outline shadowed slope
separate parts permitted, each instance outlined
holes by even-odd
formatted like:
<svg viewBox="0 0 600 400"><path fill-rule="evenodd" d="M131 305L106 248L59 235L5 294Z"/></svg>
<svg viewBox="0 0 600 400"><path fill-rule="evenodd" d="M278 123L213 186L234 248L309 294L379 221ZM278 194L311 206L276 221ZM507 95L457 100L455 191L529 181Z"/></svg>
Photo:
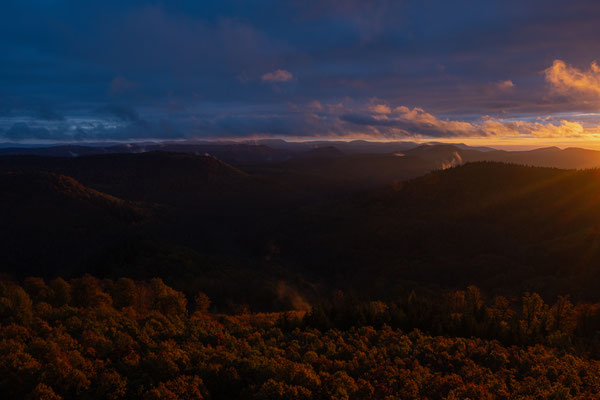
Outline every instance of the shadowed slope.
<svg viewBox="0 0 600 400"><path fill-rule="evenodd" d="M138 154L121 154L99 155L77 158L64 158L25 156L0 157L0 163L9 169L17 167L27 170L46 170L74 177L86 185L107 193L130 200L153 202L169 205L191 207L208 214L215 213L207 207L230 207L245 202L248 206L263 202L265 198L277 201L286 196L288 189L276 184L254 177L211 156L182 153L151 152Z"/></svg>
<svg viewBox="0 0 600 400"><path fill-rule="evenodd" d="M600 237L600 172L596 170L579 171L529 167L492 163L476 163L429 174L388 189L362 195L324 207L314 209L312 215L299 217L301 222L290 225L288 236L282 239L282 254L289 259L301 259L301 263L317 270L328 271L329 276L346 280L353 275L364 286L411 280L422 283L448 286L478 283L491 289L506 290L534 289L546 293L577 293L583 296L597 297L595 286L600 280Z"/></svg>
<svg viewBox="0 0 600 400"><path fill-rule="evenodd" d="M32 273L52 269L69 268L108 244L113 243L126 235L128 231L145 220L149 210L134 203L125 201L83 186L73 178L46 172L10 172L0 174L0 190L3 194L0 199L0 220L3 228L0 232L0 248L5 272Z"/></svg>

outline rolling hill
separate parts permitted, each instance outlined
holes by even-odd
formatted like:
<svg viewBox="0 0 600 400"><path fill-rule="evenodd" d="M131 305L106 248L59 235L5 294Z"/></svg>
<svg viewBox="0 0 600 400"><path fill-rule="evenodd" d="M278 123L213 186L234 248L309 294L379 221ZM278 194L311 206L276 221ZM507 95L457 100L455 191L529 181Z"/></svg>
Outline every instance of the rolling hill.
<svg viewBox="0 0 600 400"><path fill-rule="evenodd" d="M597 298L594 286L600 282L600 242L596 239L600 228L600 174L595 170L569 170L477 161L479 156L500 157L503 152L473 150L447 145L420 146L398 154L342 154L334 148L320 148L305 157L279 162L237 168L210 156L186 153L152 152L133 154L108 154L78 157L0 156L0 170L4 171L4 225L15 227L4 232L7 271L23 267L14 261L21 256L34 271L44 267L51 272L89 263L99 275L128 270L184 271L191 282L194 268L204 268L200 262L178 268L184 254L195 254L192 258L210 257L231 276L245 276L250 269L257 276L297 277L326 291L341 284L366 295L395 292L416 285L457 288L474 282L493 292L508 294L530 289L550 296L572 292L584 298ZM574 150L543 149L532 154L571 154ZM42 251L27 254L29 241ZM166 260L159 266L153 259Z"/></svg>
<svg viewBox="0 0 600 400"><path fill-rule="evenodd" d="M369 190L420 176L432 171L471 162L488 161L568 169L580 169L600 167L600 151L573 148L561 149L555 147L524 151L505 151L482 147L472 147L461 144L428 143L421 145L410 142L323 141L303 142L287 142L280 140L258 140L245 143L227 142L140 143L94 147L70 145L41 148L0 148L0 165L19 166L33 166L74 176L85 183L102 190L123 197L133 196L137 199L162 202L173 200L180 189L201 191L205 175L201 169L211 170L209 158L222 161L222 172L232 167L251 176L246 179L264 190L259 181L268 181L291 193L292 197L308 200L327 200L365 190ZM179 202L190 200L203 202L213 191L208 189L200 199L187 193L180 193ZM101 176L103 170L113 171L113 164L123 170L113 180ZM148 188L154 184L145 178L155 176L157 186L154 190ZM165 176L173 182L172 188L166 187ZM173 192L166 199L164 189ZM221 188L213 193L226 195ZM134 193L136 187L142 188L143 192ZM137 163L140 170L132 175ZM132 181L123 184L124 178ZM139 176L144 182L136 182ZM216 204L223 203L220 197ZM188 177L191 181L183 182Z"/></svg>
<svg viewBox="0 0 600 400"><path fill-rule="evenodd" d="M533 290L550 295L575 292L579 296L598 299L596 288L600 280L600 238L600 172L596 170L575 171L484 162L469 164L436 172L384 189L366 193L325 206L312 208L310 213L299 215L294 223L285 222L287 229L277 242L281 247L282 257L306 268L319 271L337 282L343 281L375 290L393 290L394 286L414 282L424 285L458 287L471 283L479 284L489 290L503 293Z"/></svg>
<svg viewBox="0 0 600 400"><path fill-rule="evenodd" d="M25 156L10 156L0 157L0 168L7 170L48 171L73 177L88 186L129 200L150 202L183 207L193 207L197 212L212 213L208 206L223 208L244 203L249 206L258 202L262 203L268 192L273 201L281 198L273 193L277 192L284 196L287 189L276 183L268 182L263 179L255 177L212 156L186 153L153 152L134 154L111 154L72 158L60 157ZM234 213L239 211L239 207L229 210Z"/></svg>
<svg viewBox="0 0 600 400"><path fill-rule="evenodd" d="M127 201L102 193L84 186L72 178L47 172L9 172L0 174L0 190L3 194L0 200L0 218L3 228L0 233L0 256L3 262L3 273L27 274L65 271L80 264L83 260L107 246L122 240L151 217L153 209L140 204Z"/></svg>
<svg viewBox="0 0 600 400"><path fill-rule="evenodd" d="M318 152L306 153L301 157L296 157L285 161L262 164L247 165L240 167L246 171L280 182L294 182L294 186L308 192L326 195L330 198L342 196L365 190L371 190L418 177L435 170L441 170L471 162L489 161L532 166L568 169L583 169L600 167L600 152L592 150L570 148L562 150L557 148L547 148L528 151L504 151L489 149L476 149L465 146L445 144L429 144L409 148L393 153L347 153L343 154L322 150Z"/></svg>

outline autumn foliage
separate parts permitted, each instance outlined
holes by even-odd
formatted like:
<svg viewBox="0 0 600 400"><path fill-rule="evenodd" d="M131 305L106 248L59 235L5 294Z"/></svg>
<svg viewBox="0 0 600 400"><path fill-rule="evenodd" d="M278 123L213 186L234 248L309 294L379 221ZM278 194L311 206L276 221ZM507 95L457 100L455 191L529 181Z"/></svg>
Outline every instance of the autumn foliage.
<svg viewBox="0 0 600 400"><path fill-rule="evenodd" d="M0 282L0 391L2 398L51 399L312 399L588 399L600 397L600 363L584 355L595 343L584 329L593 329L597 312L593 305L574 305L563 297L550 307L536 294L525 294L518 309L511 301L499 297L486 301L476 287L446 294L437 311L425 299L414 294L396 304L357 301L337 292L329 303L313 307L311 313L296 312L265 314L219 315L207 313L209 299L199 292L195 304L188 304L186 297L157 279L148 282L100 280L88 275L68 281L58 278L47 282L38 278L27 278L22 286L9 282ZM409 327L418 315L430 319L430 331L445 330L454 336L434 336ZM485 332L486 325L493 326L497 333ZM354 324L348 323L350 317L357 318ZM513 330L522 336L509 336ZM433 322L447 326L434 327Z"/></svg>

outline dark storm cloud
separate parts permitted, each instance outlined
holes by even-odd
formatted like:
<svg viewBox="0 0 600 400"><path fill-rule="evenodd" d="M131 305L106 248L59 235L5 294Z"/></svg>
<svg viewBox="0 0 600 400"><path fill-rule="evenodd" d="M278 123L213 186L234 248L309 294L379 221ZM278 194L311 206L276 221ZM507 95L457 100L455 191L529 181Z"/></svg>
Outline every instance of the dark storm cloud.
<svg viewBox="0 0 600 400"><path fill-rule="evenodd" d="M136 122L140 121L140 117L138 112L132 107L113 104L109 104L101 107L97 109L98 113L111 116L119 120L127 122Z"/></svg>
<svg viewBox="0 0 600 400"><path fill-rule="evenodd" d="M178 139L189 138L169 122L164 120L154 122L138 121L117 125L111 124L97 123L92 126L86 125L73 127L65 124L61 124L49 127L43 127L23 122L18 122L5 129L0 129L0 141L28 141L32 142L41 141L68 141L72 142L85 141L136 141L146 139Z"/></svg>
<svg viewBox="0 0 600 400"><path fill-rule="evenodd" d="M411 121L377 118L366 111L373 98L398 106L419 107L440 118L470 121L489 114L494 117L594 110L596 102L581 101L549 91L543 72L559 59L574 69L586 69L600 54L597 32L600 8L596 1L487 1L458 1L326 0L318 2L260 0L255 2L224 0L219 2L127 0L92 2L69 0L4 0L0 7L0 99L10 99L10 105L0 105L0 126L11 140L39 137L70 140L76 137L109 138L250 136L258 134L287 136L338 135L365 129L369 135L415 133L437 137L478 133L411 125ZM35 119L22 125L14 127L11 119L22 116ZM306 109L306 105L317 102L323 106L316 115ZM91 127L80 121L100 118ZM342 113L336 106L342 104L346 110Z"/></svg>
<svg viewBox="0 0 600 400"><path fill-rule="evenodd" d="M43 107L38 110L38 111L36 115L37 118L41 120L52 121L64 121L65 119L64 115L61 114L51 108L47 107Z"/></svg>
<svg viewBox="0 0 600 400"><path fill-rule="evenodd" d="M62 132L58 132L42 127L32 127L25 123L15 123L3 133L3 137L9 140L15 141L24 140L34 139L45 140L58 140L63 137Z"/></svg>

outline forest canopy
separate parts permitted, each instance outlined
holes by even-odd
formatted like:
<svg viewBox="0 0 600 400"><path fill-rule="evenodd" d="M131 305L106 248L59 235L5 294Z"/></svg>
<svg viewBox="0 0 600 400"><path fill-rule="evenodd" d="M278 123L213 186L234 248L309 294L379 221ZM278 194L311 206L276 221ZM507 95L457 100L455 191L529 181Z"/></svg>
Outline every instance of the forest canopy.
<svg viewBox="0 0 600 400"><path fill-rule="evenodd" d="M5 398L50 399L210 399L248 398L253 399L501 399L587 399L600 397L600 362L588 355L597 354L598 305L572 303L563 296L550 306L536 294L528 293L516 301L500 297L488 299L474 286L435 297L412 294L393 303L363 302L338 290L328 300L314 306L310 312L211 314L209 298L201 292L191 300L158 279L142 282L129 279L101 280L88 275L68 281L58 278L46 282L40 278L26 278L21 285L8 281L0 282L0 391Z"/></svg>

